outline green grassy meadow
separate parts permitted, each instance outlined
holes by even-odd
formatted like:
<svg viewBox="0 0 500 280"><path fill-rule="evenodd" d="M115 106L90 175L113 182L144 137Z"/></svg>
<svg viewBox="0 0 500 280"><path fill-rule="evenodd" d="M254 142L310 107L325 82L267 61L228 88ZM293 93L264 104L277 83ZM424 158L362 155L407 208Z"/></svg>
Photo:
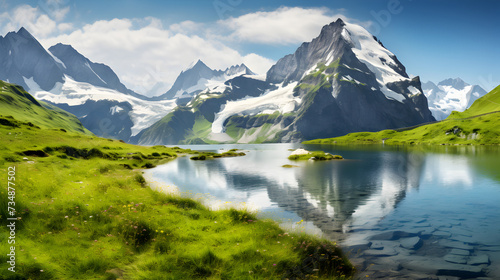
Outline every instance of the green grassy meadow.
<svg viewBox="0 0 500 280"><path fill-rule="evenodd" d="M190 150L160 146L146 147L130 145L117 140L98 138L85 131L58 129L53 125L4 115L0 117L0 160L1 184L0 215L3 222L11 216L8 210L9 196L15 203L16 217L15 244L8 244L9 230L5 225L0 230L0 279L314 279L349 279L354 270L335 243L299 233L287 233L273 221L256 219L253 214L240 210L210 211L196 200L157 192L150 188L142 175L142 170L194 152ZM15 246L15 273L8 270L10 246ZM15 196L7 190L8 176L14 177ZM8 174L15 167L15 175Z"/></svg>

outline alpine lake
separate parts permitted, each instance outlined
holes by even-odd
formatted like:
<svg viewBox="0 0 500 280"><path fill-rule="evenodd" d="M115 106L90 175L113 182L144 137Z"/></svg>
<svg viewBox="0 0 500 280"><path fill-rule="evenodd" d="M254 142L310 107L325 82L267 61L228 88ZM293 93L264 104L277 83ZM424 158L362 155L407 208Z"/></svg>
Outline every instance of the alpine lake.
<svg viewBox="0 0 500 280"><path fill-rule="evenodd" d="M257 213L258 218L270 218L278 221L285 230L302 231L336 241L357 268L357 279L500 279L500 146L347 146L288 144L228 144L224 145L186 145L180 147L201 151L220 152L235 148L245 152L245 156L200 161L190 160L189 156L181 157L168 163L146 171L148 178L164 185L175 186L182 195L202 200L208 207L215 209L227 207L244 208ZM289 161L288 156L298 147L313 151L319 150L343 156L344 160L318 161Z"/></svg>

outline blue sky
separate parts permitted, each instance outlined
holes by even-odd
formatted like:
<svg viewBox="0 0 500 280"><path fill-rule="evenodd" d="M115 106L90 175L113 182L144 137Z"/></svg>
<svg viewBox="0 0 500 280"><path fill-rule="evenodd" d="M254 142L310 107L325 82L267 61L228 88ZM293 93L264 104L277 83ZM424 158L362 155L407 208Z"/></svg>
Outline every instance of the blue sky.
<svg viewBox="0 0 500 280"><path fill-rule="evenodd" d="M486 0L477 1L393 0L361 0L341 1L301 0L271 1L253 0L163 1L158 0L134 1L130 0L95 1L43 0L21 1L0 1L0 35L25 25L47 48L58 42L70 44L93 61L106 63L114 69L128 86L139 92L148 92L155 84L159 92L169 87L181 70L188 66L190 62L200 58L213 68L224 68L243 61L255 71L264 73L267 68L284 55L291 53L304 41L309 41L318 35L323 25L340 16L354 23L360 24L376 35L390 51L394 53L406 67L409 74L420 76L423 81L431 80L437 82L450 77L460 77L470 84L479 84L489 91L500 83L500 72L498 68L500 61L500 1Z"/></svg>

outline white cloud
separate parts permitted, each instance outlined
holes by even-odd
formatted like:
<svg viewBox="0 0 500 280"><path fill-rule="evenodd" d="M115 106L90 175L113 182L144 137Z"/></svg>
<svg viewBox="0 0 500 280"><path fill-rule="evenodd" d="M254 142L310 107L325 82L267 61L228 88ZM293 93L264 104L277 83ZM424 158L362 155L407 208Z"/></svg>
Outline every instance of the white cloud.
<svg viewBox="0 0 500 280"><path fill-rule="evenodd" d="M69 23L62 23L58 25L58 30L61 32L65 32L73 29L73 24Z"/></svg>
<svg viewBox="0 0 500 280"><path fill-rule="evenodd" d="M66 16L70 10L70 7L63 7L65 8L55 9L52 13L56 21L62 21Z"/></svg>
<svg viewBox="0 0 500 280"><path fill-rule="evenodd" d="M72 25L68 23L59 23L66 15L70 11L70 7L50 6L43 2L40 2L40 7L33 7L29 5L20 5L16 7L11 11L0 14L0 23L3 23L2 33L6 33L24 27L37 38L44 38L58 31L63 32L71 29Z"/></svg>
<svg viewBox="0 0 500 280"><path fill-rule="evenodd" d="M179 33L187 34L196 33L201 30L205 28L203 24L202 23L198 23L191 21L187 20L189 21L185 21L178 23L170 25L169 29L174 32Z"/></svg>
<svg viewBox="0 0 500 280"><path fill-rule="evenodd" d="M59 42L72 45L74 48L93 61L107 64L116 72L122 81L130 88L140 93L146 93L158 83L166 83L172 84L179 73L194 61L201 59L210 67L216 69L223 69L235 64L244 63L255 72L264 73L275 62L254 53L241 55L238 51L219 42L196 35L186 35L179 32L200 24L185 22L167 28L163 28L160 21L154 18L145 19L115 19L107 21L103 20L86 25L68 34L58 36L41 40L42 44L47 48Z"/></svg>
<svg viewBox="0 0 500 280"><path fill-rule="evenodd" d="M231 34L225 38L232 40L244 42L278 45L285 45L299 43L309 41L313 38L318 35L322 27L340 18L347 19L342 14L334 13L330 9L324 8L281 7L276 10L264 12L264 11L246 14L236 18L231 18L224 20L218 22L220 29Z"/></svg>
<svg viewBox="0 0 500 280"><path fill-rule="evenodd" d="M92 61L107 64L115 71L126 86L140 93L146 94L156 87L159 93L173 83L178 74L194 61L200 59L213 69L224 69L232 65L244 63L254 72L263 74L273 65L274 61L256 53L242 54L238 49L246 43L256 43L272 45L286 45L309 41L320 33L321 27L341 17L345 19L343 15L326 8L314 8L282 7L273 11L249 13L238 17L210 23L202 23L191 21L184 21L164 27L160 19L151 17L131 19L100 20L78 28L69 22L64 21L71 9L64 4L66 0L46 0L37 7L22 5L0 15L0 20L4 33L15 30L24 25L47 48L58 43L69 44Z"/></svg>

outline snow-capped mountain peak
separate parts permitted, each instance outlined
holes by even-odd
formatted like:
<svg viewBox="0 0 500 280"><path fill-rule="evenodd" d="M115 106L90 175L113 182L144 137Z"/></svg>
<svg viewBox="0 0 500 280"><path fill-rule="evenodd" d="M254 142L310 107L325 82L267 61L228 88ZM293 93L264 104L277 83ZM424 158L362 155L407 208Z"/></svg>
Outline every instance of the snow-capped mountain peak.
<svg viewBox="0 0 500 280"><path fill-rule="evenodd" d="M0 36L0 60L3 64L0 68L0 79L23 86L27 91L28 89L23 77L32 78L45 90L49 90L53 88L57 82L63 82L63 73L62 68L37 40L23 27L16 32L10 32L4 37Z"/></svg>
<svg viewBox="0 0 500 280"><path fill-rule="evenodd" d="M62 65L64 74L71 77L76 81L81 82L86 82L95 86L113 89L123 93L131 95L140 98L146 98L138 94L127 88L120 80L114 71L108 65L93 62L81 54L70 45L58 43L48 49L49 53Z"/></svg>
<svg viewBox="0 0 500 280"><path fill-rule="evenodd" d="M345 25L344 29L342 32L342 37L351 44L352 50L358 59L362 62L377 76L377 80L384 84L401 80L408 79L408 77L402 64L398 61L393 53L388 50L372 35L364 28L356 24L344 23Z"/></svg>
<svg viewBox="0 0 500 280"><path fill-rule="evenodd" d="M255 73L250 70L245 64L242 64L238 65L234 65L230 67L226 68L227 69L223 72L228 76L243 75L255 75Z"/></svg>
<svg viewBox="0 0 500 280"><path fill-rule="evenodd" d="M204 62L199 59L197 61L190 64L185 70L181 71L181 73L189 72L191 71L199 73L205 73L203 72L209 73L213 71L213 70L208 67Z"/></svg>
<svg viewBox="0 0 500 280"><path fill-rule="evenodd" d="M97 135L102 136L127 140L133 135L157 121L175 107L175 101L153 101L130 90L125 87L111 68L106 65L93 62L81 54L70 45L58 44L46 50L24 27L15 32L10 32L4 37L0 36L0 79L23 86L30 93L37 98L48 102L77 116L85 127Z"/></svg>
<svg viewBox="0 0 500 280"><path fill-rule="evenodd" d="M229 141L244 143L264 141L277 142L293 142L308 139L332 137L356 131L372 131L410 126L434 120L423 95L419 77L409 78L404 67L392 52L388 50L373 36L361 26L346 23L340 19L323 27L319 35L311 41L303 43L295 52L282 58L264 76L250 75L240 75L222 83L217 80L216 76L203 82L206 89L194 95L193 99L158 123L140 133L136 139L138 143L149 144L200 143L204 141ZM215 75L235 74L230 68L225 71L218 71ZM202 127L206 130L195 132L194 127ZM185 122L180 119L194 120L194 124Z"/></svg>
<svg viewBox="0 0 500 280"><path fill-rule="evenodd" d="M429 107L434 117L438 120L442 120L449 116L452 111L463 111L470 107L474 101L488 93L478 85L471 85L458 78L453 79L449 78L442 81L437 84L430 82L424 83L422 87L424 91L424 93L428 100Z"/></svg>
<svg viewBox="0 0 500 280"><path fill-rule="evenodd" d="M459 78L454 78L456 79L448 78L450 79L446 79L438 83L438 86L450 86L458 90L463 90L465 87L469 85L461 79Z"/></svg>
<svg viewBox="0 0 500 280"><path fill-rule="evenodd" d="M251 75L255 74L244 64L236 65L226 68L226 70L214 70L209 67L201 60L198 60L193 63L187 68L181 72L170 89L164 94L155 98L156 100L173 99L189 99L206 89L223 88L226 81L237 76L244 75Z"/></svg>

